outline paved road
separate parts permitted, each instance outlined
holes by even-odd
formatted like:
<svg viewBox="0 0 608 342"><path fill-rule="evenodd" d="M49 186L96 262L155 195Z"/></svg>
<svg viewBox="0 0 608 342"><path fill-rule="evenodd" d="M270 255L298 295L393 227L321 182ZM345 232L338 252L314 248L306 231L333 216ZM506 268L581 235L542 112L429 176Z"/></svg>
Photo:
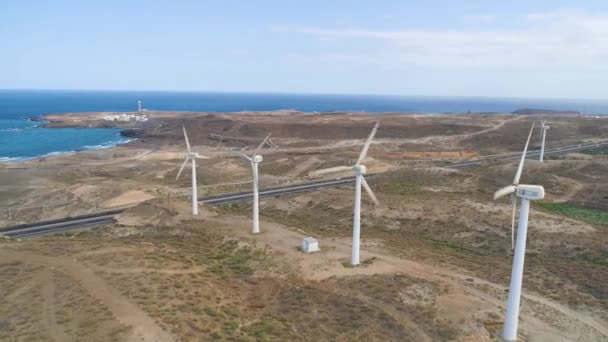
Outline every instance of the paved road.
<svg viewBox="0 0 608 342"><path fill-rule="evenodd" d="M476 166L480 166L483 161L515 160L521 158L521 152L516 152L507 154L486 156L482 156L473 160L453 163L441 164L442 167L456 168L460 168ZM549 149L545 149L545 155L556 155L580 151L608 146L608 140L595 143L587 144L581 144L573 146L568 146ZM528 158L538 156L540 155L540 150L527 151L526 157Z"/></svg>
<svg viewBox="0 0 608 342"><path fill-rule="evenodd" d="M126 208L65 218L0 228L0 234L15 238L22 238L39 235L44 235L58 233L87 227L104 223L114 222L114 216L123 212ZM354 182L354 177L348 177L339 179L318 181L314 181L279 187L263 188L260 189L260 197L272 197L284 194L311 191L321 188L348 184ZM211 196L199 197L199 202L214 205L233 203L246 202L250 201L252 197L252 192L236 192Z"/></svg>
<svg viewBox="0 0 608 342"><path fill-rule="evenodd" d="M99 224L113 222L114 216L127 209L117 209L113 210L61 219L52 220L0 228L0 234L16 238L22 238L40 235L51 234L84 228ZM348 177L330 180L313 181L284 186L260 189L260 197L274 197L282 195L316 190L320 188L338 186L353 183L355 177ZM213 205L246 202L250 201L252 197L252 192L244 191L203 197L199 197L199 202ZM518 159L522 156L516 152L502 155L485 156L472 160L461 162L437 164L440 166L450 168L461 168L479 166L485 161L494 161ZM561 154L608 146L608 140L596 143L562 147L546 150L545 155ZM538 156L541 151L536 150L527 152L527 158ZM372 177L373 173L367 176Z"/></svg>
<svg viewBox="0 0 608 342"><path fill-rule="evenodd" d="M115 216L126 209L116 209L107 211L59 219L23 224L7 227L0 228L0 234L16 238L25 237L50 233L56 233L74 229L113 221Z"/></svg>
<svg viewBox="0 0 608 342"><path fill-rule="evenodd" d="M289 193L294 193L310 191L325 187L330 187L352 183L355 181L355 177L346 177L332 180L316 181L301 183L294 185L269 188L262 188L259 193L260 197L273 197ZM199 197L199 202L214 205L233 203L246 202L250 201L252 197L252 193L248 191L242 192L232 193L203 197ZM374 175L370 174L367 178Z"/></svg>

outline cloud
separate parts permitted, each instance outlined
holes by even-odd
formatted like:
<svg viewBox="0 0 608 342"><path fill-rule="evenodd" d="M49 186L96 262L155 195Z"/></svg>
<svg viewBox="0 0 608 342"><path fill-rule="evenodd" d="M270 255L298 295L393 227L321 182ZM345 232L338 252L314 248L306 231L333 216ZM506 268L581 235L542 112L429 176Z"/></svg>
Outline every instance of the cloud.
<svg viewBox="0 0 608 342"><path fill-rule="evenodd" d="M381 65L386 68L408 68L413 66L437 68L486 68L545 70L568 68L584 71L608 71L608 15L591 13L580 10L557 10L552 12L534 13L525 16L518 27L506 29L468 30L463 29L443 30L425 30L415 29L393 30L376 30L360 28L292 27L273 27L272 31L295 35L310 36L320 40L331 40L336 43L317 52L299 53L301 59L306 55L315 60L326 56L330 62L332 56L338 55L348 63ZM353 40L356 44L357 48L353 49ZM362 50L366 45L371 48Z"/></svg>
<svg viewBox="0 0 608 342"><path fill-rule="evenodd" d="M462 18L466 22L474 23L489 24L494 23L496 20L496 16L488 14L479 14L475 15L469 15Z"/></svg>

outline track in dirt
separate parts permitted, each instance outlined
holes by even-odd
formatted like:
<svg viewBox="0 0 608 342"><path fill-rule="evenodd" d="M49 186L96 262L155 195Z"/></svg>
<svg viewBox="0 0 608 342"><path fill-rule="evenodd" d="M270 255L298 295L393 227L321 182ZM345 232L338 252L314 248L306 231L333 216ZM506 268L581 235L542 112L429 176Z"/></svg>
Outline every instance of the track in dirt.
<svg viewBox="0 0 608 342"><path fill-rule="evenodd" d="M92 296L105 305L120 322L133 328L133 333L128 340L132 341L167 342L176 341L173 335L163 329L149 316L137 306L120 294L99 277L89 268L73 260L63 258L39 255L27 252L14 251L7 248L0 248L0 258L4 261L18 261L29 264L41 265L63 273L70 277L79 284ZM66 340L59 329L55 328L54 319L49 313L53 311L51 306L55 290L47 284L52 282L52 276L47 276L46 286L44 291L45 295L45 323L53 333L53 338L58 338L61 342Z"/></svg>

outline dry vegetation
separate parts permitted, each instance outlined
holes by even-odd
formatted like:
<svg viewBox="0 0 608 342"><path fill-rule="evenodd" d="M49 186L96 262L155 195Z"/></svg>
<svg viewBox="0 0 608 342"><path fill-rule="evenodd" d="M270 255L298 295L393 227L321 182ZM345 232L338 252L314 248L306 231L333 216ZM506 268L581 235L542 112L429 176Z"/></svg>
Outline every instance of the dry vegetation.
<svg viewBox="0 0 608 342"><path fill-rule="evenodd" d="M530 123L542 117L503 115L386 115L339 114L311 115L295 112L230 114L184 113L151 113L153 120L138 133L142 139L122 147L0 166L0 205L14 209L0 212L2 225L75 215L121 205L141 203L118 218L116 223L89 231L23 241L1 241L0 248L0 339L19 340L126 340L162 334L165 340L282 341L286 340L461 341L491 340L500 329L510 269L510 209L508 201L491 201L494 190L511 182L515 164L486 161L482 167L456 170L439 167L445 162L475 156L520 150ZM532 205L526 262L521 332L528 340L608 340L608 258L607 249L608 157L600 151L547 158L544 164L528 160L521 182L544 185L548 195L544 202ZM189 174L176 182L175 175L183 157L181 125L186 124L195 150L209 157L198 170L201 195L250 189L248 166L229 149L253 147L270 130L277 148L265 150L260 182L266 186L304 180L350 175L350 171L322 173L324 169L352 164L374 120L381 121L377 142L372 145L367 162L370 183L382 202L378 208L364 197L362 227L364 267L347 268L352 220L352 185L264 200L262 204L262 235L248 235L250 204L202 208L202 217L193 220L188 213ZM550 147L598 140L608 132L608 120L565 116L551 118ZM320 237L322 252L307 256L296 249L302 236ZM238 139L220 143L208 137L213 132ZM438 152L430 157L415 159L424 151ZM45 208L30 206L41 202L49 203Z"/></svg>

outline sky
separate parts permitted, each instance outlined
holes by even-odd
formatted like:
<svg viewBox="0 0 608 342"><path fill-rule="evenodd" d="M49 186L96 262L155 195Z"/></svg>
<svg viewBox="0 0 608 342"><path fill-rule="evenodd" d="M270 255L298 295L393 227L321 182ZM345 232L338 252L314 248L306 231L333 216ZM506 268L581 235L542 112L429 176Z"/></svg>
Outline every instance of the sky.
<svg viewBox="0 0 608 342"><path fill-rule="evenodd" d="M608 1L510 1L476 0L466 1L430 0L424 1L338 0L174 1L132 1L3 0L0 9L0 89L172 90L179 91L386 94L411 95L519 97L608 99Z"/></svg>

